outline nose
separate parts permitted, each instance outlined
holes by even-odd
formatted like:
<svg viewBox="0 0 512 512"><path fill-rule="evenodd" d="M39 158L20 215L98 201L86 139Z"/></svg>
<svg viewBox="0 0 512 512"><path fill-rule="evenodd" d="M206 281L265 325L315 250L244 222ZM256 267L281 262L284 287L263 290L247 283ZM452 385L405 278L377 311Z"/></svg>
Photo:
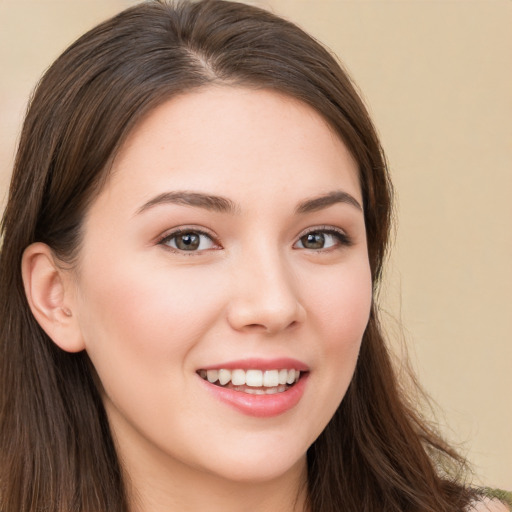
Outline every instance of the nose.
<svg viewBox="0 0 512 512"><path fill-rule="evenodd" d="M232 328L241 331L261 331L267 334L275 334L302 323L306 316L306 311L302 304L298 294L299 284L297 277L279 254L276 252L260 251L258 255L253 253L237 265L235 270L232 274L233 280L232 292L228 308L228 321Z"/></svg>

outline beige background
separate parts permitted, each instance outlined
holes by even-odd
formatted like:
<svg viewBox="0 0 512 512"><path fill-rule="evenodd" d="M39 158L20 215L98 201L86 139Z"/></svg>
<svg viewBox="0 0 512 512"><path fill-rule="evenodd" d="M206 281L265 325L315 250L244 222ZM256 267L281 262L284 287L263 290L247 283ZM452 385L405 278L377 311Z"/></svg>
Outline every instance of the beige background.
<svg viewBox="0 0 512 512"><path fill-rule="evenodd" d="M487 484L512 489L512 69L512 0L271 0L252 3L264 5L300 24L336 51L358 84L374 118L387 152L397 192L398 226L383 303L392 337L406 340L413 364L426 388L442 410L441 418L446 433L474 461L476 473ZM74 38L103 18L134 2L117 0L0 0L0 199L3 204L21 120L30 91L44 69Z"/></svg>

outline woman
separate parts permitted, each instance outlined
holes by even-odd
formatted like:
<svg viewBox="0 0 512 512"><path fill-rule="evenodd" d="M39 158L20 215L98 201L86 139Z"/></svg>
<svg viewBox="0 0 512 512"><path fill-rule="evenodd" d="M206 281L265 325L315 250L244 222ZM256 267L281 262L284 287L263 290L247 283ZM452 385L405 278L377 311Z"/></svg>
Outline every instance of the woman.
<svg viewBox="0 0 512 512"><path fill-rule="evenodd" d="M350 82L329 53L298 28L266 12L236 3L208 1L174 7L155 1L129 9L83 36L54 63L39 84L25 121L4 220L0 272L2 302L1 333L1 510L158 511L162 510L463 511L473 506L506 511L500 501L487 502L460 479L461 460L409 406L393 373L373 304L389 232L391 191L382 151L367 113Z"/></svg>

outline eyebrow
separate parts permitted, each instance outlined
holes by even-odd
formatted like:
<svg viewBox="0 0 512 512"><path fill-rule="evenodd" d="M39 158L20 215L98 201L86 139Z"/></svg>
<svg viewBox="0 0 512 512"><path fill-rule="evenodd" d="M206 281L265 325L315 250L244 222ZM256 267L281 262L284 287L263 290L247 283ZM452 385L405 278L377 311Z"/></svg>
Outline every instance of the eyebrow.
<svg viewBox="0 0 512 512"><path fill-rule="evenodd" d="M320 196L306 200L300 203L299 204L296 209L296 213L303 214L321 210L338 203L342 203L354 206L357 210L364 211L361 205L352 195L340 190L336 190Z"/></svg>
<svg viewBox="0 0 512 512"><path fill-rule="evenodd" d="M186 191L174 191L160 194L147 202L137 210L137 215L157 205L174 204L201 208L212 211L223 213L236 214L240 212L240 207L233 201L225 197L194 192ZM320 196L305 200L299 203L294 211L298 214L304 214L321 210L338 203L342 203L354 206L357 210L364 211L359 202L352 195L340 190L336 190Z"/></svg>
<svg viewBox="0 0 512 512"><path fill-rule="evenodd" d="M223 213L238 213L239 209L235 203L229 199L220 196L210 195L199 193L184 191L174 191L160 194L149 201L137 210L137 215L155 206L165 204L175 204L203 208L207 210Z"/></svg>

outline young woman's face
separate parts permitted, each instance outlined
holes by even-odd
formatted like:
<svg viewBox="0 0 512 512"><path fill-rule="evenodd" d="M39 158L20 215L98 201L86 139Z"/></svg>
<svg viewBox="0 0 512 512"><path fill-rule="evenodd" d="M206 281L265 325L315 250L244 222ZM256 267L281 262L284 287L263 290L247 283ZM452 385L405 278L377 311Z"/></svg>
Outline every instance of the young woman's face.
<svg viewBox="0 0 512 512"><path fill-rule="evenodd" d="M110 179L92 205L84 223L84 237L76 278L76 311L83 342L101 380L105 406L120 453L127 467L144 467L146 471L201 471L235 481L268 480L305 466L305 452L328 423L345 394L354 371L371 304L371 280L357 166L345 146L316 112L302 103L274 92L225 87L213 87L172 99L156 109L132 132L115 161Z"/></svg>

